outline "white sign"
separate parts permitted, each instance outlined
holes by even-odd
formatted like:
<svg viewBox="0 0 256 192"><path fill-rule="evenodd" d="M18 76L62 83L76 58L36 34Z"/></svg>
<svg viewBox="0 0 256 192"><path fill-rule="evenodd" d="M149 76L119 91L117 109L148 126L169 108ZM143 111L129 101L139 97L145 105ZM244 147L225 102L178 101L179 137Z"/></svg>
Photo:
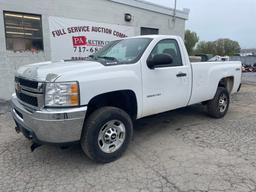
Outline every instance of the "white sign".
<svg viewBox="0 0 256 192"><path fill-rule="evenodd" d="M135 33L134 28L120 25L106 24L87 21L81 20L71 19L56 17L49 17L50 36L51 46L51 52L52 60L82 60L92 54L96 52L111 41L130 36L133 36Z"/></svg>

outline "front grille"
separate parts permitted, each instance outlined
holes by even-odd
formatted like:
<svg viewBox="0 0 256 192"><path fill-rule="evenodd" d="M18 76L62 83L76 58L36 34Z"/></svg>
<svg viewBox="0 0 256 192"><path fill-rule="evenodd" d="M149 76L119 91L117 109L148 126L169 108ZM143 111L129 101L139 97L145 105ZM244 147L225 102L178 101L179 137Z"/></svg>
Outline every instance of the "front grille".
<svg viewBox="0 0 256 192"><path fill-rule="evenodd" d="M16 89L16 94L19 99L24 102L28 104L33 106L38 107L38 101L37 97L30 96L20 92L20 94Z"/></svg>
<svg viewBox="0 0 256 192"><path fill-rule="evenodd" d="M21 85L22 86L24 86L30 88L37 89L38 87L38 82L25 79L19 78L20 77L15 77L15 81Z"/></svg>
<svg viewBox="0 0 256 192"><path fill-rule="evenodd" d="M27 103L29 106L38 108L43 107L44 102L44 98L43 87L45 85L41 82L39 82L18 77L15 77L16 87L16 94L19 100L23 102L26 106Z"/></svg>

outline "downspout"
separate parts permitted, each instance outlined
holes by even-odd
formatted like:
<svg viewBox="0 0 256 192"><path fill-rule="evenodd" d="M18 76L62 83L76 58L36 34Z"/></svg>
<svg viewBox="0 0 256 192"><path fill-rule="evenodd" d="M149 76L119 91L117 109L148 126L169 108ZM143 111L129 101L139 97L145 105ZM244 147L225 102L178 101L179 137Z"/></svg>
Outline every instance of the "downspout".
<svg viewBox="0 0 256 192"><path fill-rule="evenodd" d="M175 24L176 20L176 16L177 4L177 0L174 1L174 6L173 17L173 21Z"/></svg>

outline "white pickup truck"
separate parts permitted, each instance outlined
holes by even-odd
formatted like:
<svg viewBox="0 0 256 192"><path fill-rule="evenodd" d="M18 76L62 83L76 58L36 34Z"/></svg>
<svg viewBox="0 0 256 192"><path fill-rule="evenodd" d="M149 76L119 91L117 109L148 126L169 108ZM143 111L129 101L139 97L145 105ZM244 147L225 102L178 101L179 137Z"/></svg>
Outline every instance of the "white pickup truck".
<svg viewBox="0 0 256 192"><path fill-rule="evenodd" d="M64 145L75 142L80 142L83 150L93 160L104 163L113 161L119 158L127 148L133 134L133 121L151 115L199 103L207 105L209 115L215 118L222 118L227 112L230 101L230 94L237 92L240 86L241 78L241 62L207 62L191 63L182 39L175 36L139 36L111 42L101 50L84 61L71 61L49 62L28 65L18 69L15 78L16 92L12 97L12 114L17 126L16 131L21 132L34 143L34 148L42 144L57 144Z"/></svg>

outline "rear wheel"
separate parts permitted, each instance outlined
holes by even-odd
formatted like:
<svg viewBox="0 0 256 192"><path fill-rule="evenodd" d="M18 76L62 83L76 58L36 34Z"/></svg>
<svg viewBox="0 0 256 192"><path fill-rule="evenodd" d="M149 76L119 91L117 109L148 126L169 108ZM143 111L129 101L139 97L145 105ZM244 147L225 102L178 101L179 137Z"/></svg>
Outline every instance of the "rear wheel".
<svg viewBox="0 0 256 192"><path fill-rule="evenodd" d="M221 118L225 116L227 112L229 107L230 99L229 94L226 88L220 87L218 87L217 91L214 98L208 102L207 106L208 112L208 114L212 117L217 118Z"/></svg>
<svg viewBox="0 0 256 192"><path fill-rule="evenodd" d="M82 148L88 157L97 162L104 163L112 162L120 157L124 153L127 148L132 136L133 132L133 127L131 119L129 115L124 111L118 108L112 107L104 107L99 109L92 113L86 121L84 126L82 135L81 140L81 144Z"/></svg>

